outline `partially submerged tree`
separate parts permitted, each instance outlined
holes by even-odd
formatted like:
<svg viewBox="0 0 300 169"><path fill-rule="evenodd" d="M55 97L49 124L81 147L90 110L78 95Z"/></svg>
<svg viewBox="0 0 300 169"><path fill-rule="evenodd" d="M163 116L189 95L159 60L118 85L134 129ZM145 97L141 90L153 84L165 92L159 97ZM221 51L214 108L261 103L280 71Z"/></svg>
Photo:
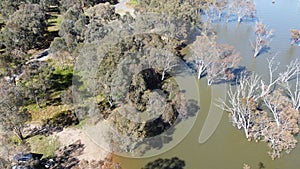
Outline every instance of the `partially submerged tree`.
<svg viewBox="0 0 300 169"><path fill-rule="evenodd" d="M300 30L296 29L290 29L291 37L291 44L293 45L296 44L294 45L299 45L300 47Z"/></svg>
<svg viewBox="0 0 300 169"><path fill-rule="evenodd" d="M273 34L273 30L268 30L267 26L265 24L258 22L257 22L254 29L256 37L254 42L251 42L251 45L254 51L254 53L253 57L256 57L262 53L263 51L268 49L269 48L269 44L271 40Z"/></svg>
<svg viewBox="0 0 300 169"><path fill-rule="evenodd" d="M300 62L297 58L296 60L291 62L287 67L286 71L282 73L279 74L280 78L284 91L289 98L291 102L294 109L299 110L300 108L300 67ZM295 83L290 83L293 82Z"/></svg>
<svg viewBox="0 0 300 169"><path fill-rule="evenodd" d="M214 5L217 12L218 18L220 21L221 19L223 14L228 7L229 3L229 1L227 0L220 0L216 1Z"/></svg>
<svg viewBox="0 0 300 169"><path fill-rule="evenodd" d="M209 66L213 63L214 59L218 54L217 50L216 49L216 36L214 35L211 36L213 37L206 36L208 35L204 35L202 36L198 36L196 40L192 45L192 56L191 60L194 66L197 71L197 78L199 79L207 73L207 70Z"/></svg>
<svg viewBox="0 0 300 169"><path fill-rule="evenodd" d="M160 72L161 72L161 80L164 80L165 78L166 73L167 73L173 69L178 65L178 61L177 56L176 56L172 53L168 51L163 50L151 49L150 52L150 56L148 59L150 64Z"/></svg>
<svg viewBox="0 0 300 169"><path fill-rule="evenodd" d="M231 81L235 79L235 74L233 73L233 69L238 65L241 59L240 53L236 51L234 47L230 45L226 44L218 44L217 47L217 56L213 62L209 67L207 73L208 85L210 85L214 83L227 81Z"/></svg>
<svg viewBox="0 0 300 169"><path fill-rule="evenodd" d="M216 37L214 34L210 36L206 35L198 36L196 40L192 46L192 56L190 59L193 66L197 71L197 78L199 79L207 74L208 84L209 85L219 81L225 80L225 81L234 79L234 74L230 71L240 62L240 54L236 51L234 47L226 44L216 44Z"/></svg>
<svg viewBox="0 0 300 169"><path fill-rule="evenodd" d="M230 18L230 15L233 15L237 17L238 24L239 23L241 23L243 19L254 18L255 18L256 8L254 1L255 0L234 0L230 3L228 11L229 18L228 19Z"/></svg>
<svg viewBox="0 0 300 169"><path fill-rule="evenodd" d="M262 80L261 81L261 96L259 97L263 97L274 91L274 90L276 86L281 77L274 77L278 68L279 63L274 61L275 57L276 56L274 56L269 59L268 60L268 72L269 80L270 81L266 82Z"/></svg>
<svg viewBox="0 0 300 169"><path fill-rule="evenodd" d="M270 153L272 159L280 157L281 152L284 151L288 153L295 148L297 141L295 138L295 134L299 133L298 121L299 123L299 102L300 98L299 89L299 61L292 61L290 65L287 66L287 70L276 77L275 76L278 65L274 65L274 57L268 61L269 65L268 67L269 71L269 82L267 83L261 79L258 75L254 74L250 77L244 74L240 78L237 82L235 89L231 87L228 93L228 102L221 101L223 107L222 108L230 113L233 125L240 129L243 129L247 139L253 139L257 141L260 140L266 142L272 150ZM293 81L293 85L289 84Z"/></svg>
<svg viewBox="0 0 300 169"><path fill-rule="evenodd" d="M248 78L247 74L243 74L240 79L235 89L231 87L228 92L229 102L228 104L221 100L224 110L230 112L233 125L237 127L239 129L243 129L247 139L250 137L250 131L253 125L253 122L255 118L255 112L257 107L259 95L258 91L259 89L259 83L260 77L254 74L249 77Z"/></svg>

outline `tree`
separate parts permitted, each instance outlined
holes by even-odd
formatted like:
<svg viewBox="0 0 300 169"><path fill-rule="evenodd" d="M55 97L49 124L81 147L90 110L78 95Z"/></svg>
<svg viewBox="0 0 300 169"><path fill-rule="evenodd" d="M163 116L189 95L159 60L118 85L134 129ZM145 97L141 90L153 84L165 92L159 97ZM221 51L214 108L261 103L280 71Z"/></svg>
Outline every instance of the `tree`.
<svg viewBox="0 0 300 169"><path fill-rule="evenodd" d="M259 83L260 77L254 74L249 77L245 74L243 74L239 81L237 83L238 85L234 91L232 87L231 86L228 92L229 102L229 104L225 103L225 101L221 101L221 104L225 107L223 107L226 111L230 112L233 125L237 127L239 129L243 129L247 139L249 138L251 133L250 132L253 124L254 118L254 114L256 110L257 106L257 101L259 97L259 92L258 94L259 87Z"/></svg>
<svg viewBox="0 0 300 169"><path fill-rule="evenodd" d="M85 39L84 43L90 43L94 41L99 41L101 40L110 32L112 24L108 24L108 22L119 19L119 15L115 11L115 7L111 5L107 4L99 4L92 7L88 8L86 12L86 13L89 18L89 24L86 26L84 39ZM118 27L112 27L115 29ZM121 39L123 38L117 37Z"/></svg>
<svg viewBox="0 0 300 169"><path fill-rule="evenodd" d="M61 22L59 33L60 39L57 38L52 42L51 47L51 51L58 51L56 50L58 49L55 50L55 46L60 45L62 45L62 50L66 47L69 52L71 52L75 50L78 45L79 44L84 41L84 34L88 20L87 16L84 15L84 12L82 8L77 6L73 6L68 9L66 13L64 14L62 24Z"/></svg>
<svg viewBox="0 0 300 169"><path fill-rule="evenodd" d="M270 82L266 83L262 80L261 81L261 97L263 97L269 94L274 91L274 90L276 86L276 85L280 79L282 77L279 77L275 78L274 76L276 72L276 71L278 68L279 62L275 63L274 58L275 60L275 56L274 56L269 59L268 60L268 69L269 81Z"/></svg>
<svg viewBox="0 0 300 169"><path fill-rule="evenodd" d="M216 35L211 35L211 37L204 35L198 37L192 46L192 56L190 59L192 64L197 71L198 75L197 74L198 79L206 75L208 80L208 86L216 82L224 80L234 80L234 75L231 71L240 61L241 58L239 53L235 49L234 47L227 44L216 44Z"/></svg>
<svg viewBox="0 0 300 169"><path fill-rule="evenodd" d="M300 62L297 58L295 61L291 61L291 62L287 67L286 71L283 71L285 72L279 74L280 77L279 77L282 84L282 86L284 89L284 91L289 98L292 104L294 109L299 110L300 106L300 78L299 80L300 72ZM294 81L294 84L290 84L292 83L289 81Z"/></svg>
<svg viewBox="0 0 300 169"><path fill-rule="evenodd" d="M152 13L167 14L167 15L175 18L178 19L186 20L194 23L198 23L200 15L199 15L198 11L200 11L202 4L199 3L202 2L197 0L193 1L187 1L167 0L145 0L143 1L139 1L139 2L136 7L137 12L146 13Z"/></svg>
<svg viewBox="0 0 300 169"><path fill-rule="evenodd" d="M254 18L255 17L256 9L254 2L254 0L233 0L229 6L228 12L230 18L230 15L234 15L238 17L237 18L238 23L241 23L243 19L252 18Z"/></svg>
<svg viewBox="0 0 300 169"><path fill-rule="evenodd" d="M291 44L294 45L294 44L297 45L297 44L300 45L300 30L295 29L291 29L290 31L291 35Z"/></svg>
<svg viewBox="0 0 300 169"><path fill-rule="evenodd" d="M273 34L273 30L267 30L267 26L262 23L258 22L255 25L254 31L255 31L256 38L254 42L251 42L251 45L254 51L254 53L253 57L256 57L261 54L264 50L267 50L269 46L268 46L271 40Z"/></svg>
<svg viewBox="0 0 300 169"><path fill-rule="evenodd" d="M42 103L46 101L49 97L50 96L49 89L54 88L51 77L53 74L54 69L52 66L45 62L37 62L39 63L34 63L26 66L24 72L21 77L20 80L21 81L20 85L23 85L26 90L25 95L26 93L26 97L34 101L38 107L42 107ZM59 86L54 86L57 87Z"/></svg>
<svg viewBox="0 0 300 169"><path fill-rule="evenodd" d="M166 104L166 99L164 94L160 91L154 91L150 93L149 94L147 97L146 111L149 117L152 119L158 118L165 110L167 105ZM165 121L170 121L168 120L167 120Z"/></svg>
<svg viewBox="0 0 300 169"><path fill-rule="evenodd" d="M227 81L231 81L235 79L235 75L232 71L239 63L241 59L240 53L236 51L234 47L230 45L226 44L218 44L217 46L217 50L218 54L215 59L209 67L207 73L208 85L210 85L217 82Z"/></svg>
<svg viewBox="0 0 300 169"><path fill-rule="evenodd" d="M206 36L208 35L204 35L202 36L198 36L195 42L193 43L192 48L192 57L191 59L192 63L197 70L198 73L197 78L199 79L207 73L207 70L210 65L213 64L214 59L218 54L217 50L216 49L216 40L215 42L216 36L214 35L211 36L213 37Z"/></svg>
<svg viewBox="0 0 300 169"><path fill-rule="evenodd" d="M151 65L152 66L157 69L157 70L161 72L162 77L161 78L162 82L165 78L165 74L172 70L176 65L177 67L178 60L174 54L168 51L162 50L151 49L150 52L150 58L148 58Z"/></svg>
<svg viewBox="0 0 300 169"><path fill-rule="evenodd" d="M16 11L20 8L19 7L20 3L24 0L2 0L0 3L0 12L4 19L7 20L9 19L9 15L10 16Z"/></svg>
<svg viewBox="0 0 300 169"><path fill-rule="evenodd" d="M215 2L215 7L217 11L219 21L220 19L221 21L222 15L225 11L225 10L228 6L229 3L228 0L219 0Z"/></svg>
<svg viewBox="0 0 300 169"><path fill-rule="evenodd" d="M115 11L115 7L112 5L108 3L104 3L106 4L99 4L92 7L88 8L86 13L92 21L97 20L103 22L101 23L106 23L119 18L119 16Z"/></svg>
<svg viewBox="0 0 300 169"><path fill-rule="evenodd" d="M83 5L82 3L81 0L59 0L59 9L60 13L64 14L66 11L72 7L81 7L82 9Z"/></svg>
<svg viewBox="0 0 300 169"><path fill-rule="evenodd" d="M21 140L25 140L24 133L24 128L28 125L25 123L31 119L31 115L27 110L22 108L23 105L24 107L24 93L20 87L7 84L8 83L2 83L1 81L0 88L0 123L2 128L7 131L11 131L15 133Z"/></svg>
<svg viewBox="0 0 300 169"><path fill-rule="evenodd" d="M46 18L44 12L39 5L35 4L24 4L22 7L10 16L2 32L1 38L5 46L8 51L12 51L13 49L17 49L22 51L26 51L30 49L43 46L44 38L44 34L46 30Z"/></svg>
<svg viewBox="0 0 300 169"><path fill-rule="evenodd" d="M267 85L258 75L254 74L248 78L248 74L243 74L236 83L235 91L231 86L228 92L228 102L221 101L224 110L230 112L233 125L240 129L243 129L248 140L253 139L257 141L261 140L267 143L272 150L269 153L272 159L280 157L282 151L288 153L295 148L297 141L294 136L299 132L298 122L299 122L299 77L299 61L293 61L287 66L287 70L282 73L279 73L279 77L274 78L278 67L279 66L274 64L274 57L268 60L269 78L269 82ZM291 87L288 82L295 80L296 87Z"/></svg>

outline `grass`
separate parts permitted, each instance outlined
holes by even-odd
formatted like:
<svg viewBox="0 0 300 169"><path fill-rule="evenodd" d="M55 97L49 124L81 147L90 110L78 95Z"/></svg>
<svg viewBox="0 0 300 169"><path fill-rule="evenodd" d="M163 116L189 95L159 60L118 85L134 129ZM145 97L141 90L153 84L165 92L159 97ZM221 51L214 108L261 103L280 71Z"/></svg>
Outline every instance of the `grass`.
<svg viewBox="0 0 300 169"><path fill-rule="evenodd" d="M38 135L33 137L32 137L27 140L30 144L32 154L33 153L43 154L43 157L41 158L45 158L49 157L50 158L54 156L56 150L58 150L60 146L60 143L57 136L47 136L49 137L43 136Z"/></svg>
<svg viewBox="0 0 300 169"><path fill-rule="evenodd" d="M73 128L78 129L83 129L83 125L84 126L90 122L90 119L89 118L85 118L85 119L80 121L77 125L73 126Z"/></svg>
<svg viewBox="0 0 300 169"><path fill-rule="evenodd" d="M136 6L138 4L138 0L131 0L125 5L132 6Z"/></svg>
<svg viewBox="0 0 300 169"><path fill-rule="evenodd" d="M63 111L66 111L70 109L70 106L66 105L59 105L55 106L51 105L40 108L35 104L33 104L26 106L26 107L31 114L32 118L32 122L37 123L38 123L42 124L44 120L51 118Z"/></svg>
<svg viewBox="0 0 300 169"><path fill-rule="evenodd" d="M47 91L50 92L50 98L45 101L41 103L42 107L38 107L35 103L26 106L27 110L31 113L32 118L32 122L40 123L45 120L50 118L61 112L66 111L72 109L72 105L64 105L62 104L60 99L62 92L66 90L72 84L73 68L74 67L66 67L62 68L56 68L51 78L53 79L53 85L51 91Z"/></svg>
<svg viewBox="0 0 300 169"><path fill-rule="evenodd" d="M14 134L12 134L11 137L8 138L8 143L12 146L19 146L22 142L22 141L19 137Z"/></svg>
<svg viewBox="0 0 300 169"><path fill-rule="evenodd" d="M48 31L51 32L59 31L59 28L63 18L62 19L62 15L54 14L52 14L52 18L51 16L48 20L49 25L48 27Z"/></svg>

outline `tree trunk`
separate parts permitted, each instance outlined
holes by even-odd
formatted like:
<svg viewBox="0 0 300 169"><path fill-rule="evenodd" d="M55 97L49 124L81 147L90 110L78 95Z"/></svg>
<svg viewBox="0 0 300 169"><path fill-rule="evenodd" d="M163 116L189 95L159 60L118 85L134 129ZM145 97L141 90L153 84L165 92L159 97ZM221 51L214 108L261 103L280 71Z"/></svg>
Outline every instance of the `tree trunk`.
<svg viewBox="0 0 300 169"><path fill-rule="evenodd" d="M238 16L238 23L241 23L242 19L242 17Z"/></svg>
<svg viewBox="0 0 300 169"><path fill-rule="evenodd" d="M207 77L208 82L208 86L211 86L213 82L213 80L208 78Z"/></svg>
<svg viewBox="0 0 300 169"><path fill-rule="evenodd" d="M14 132L22 141L26 138L24 137L22 132L21 129L15 129Z"/></svg>
<svg viewBox="0 0 300 169"><path fill-rule="evenodd" d="M247 139L249 138L249 134L248 129L244 127L244 131Z"/></svg>
<svg viewBox="0 0 300 169"><path fill-rule="evenodd" d="M35 96L36 105L40 108L41 108L40 104L39 103L38 98L39 97Z"/></svg>
<svg viewBox="0 0 300 169"><path fill-rule="evenodd" d="M162 76L161 80L163 81L165 77L165 71L162 72Z"/></svg>
<svg viewBox="0 0 300 169"><path fill-rule="evenodd" d="M259 54L260 52L257 50L255 50L254 57L255 59Z"/></svg>
<svg viewBox="0 0 300 169"><path fill-rule="evenodd" d="M202 72L199 70L198 71L198 79L202 78L201 77Z"/></svg>

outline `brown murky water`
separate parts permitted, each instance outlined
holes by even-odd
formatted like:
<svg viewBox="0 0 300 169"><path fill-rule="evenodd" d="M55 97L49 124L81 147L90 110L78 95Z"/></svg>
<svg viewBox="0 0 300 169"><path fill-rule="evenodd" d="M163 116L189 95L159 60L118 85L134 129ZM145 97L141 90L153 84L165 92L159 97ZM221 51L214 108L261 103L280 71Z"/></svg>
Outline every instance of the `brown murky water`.
<svg viewBox="0 0 300 169"><path fill-rule="evenodd" d="M268 148L265 143L248 142L245 138L243 133L232 126L227 115L228 114L214 114L209 120L215 120L217 124L220 117L220 122L215 131L207 141L203 143L199 143L199 136L209 111L214 104L215 99L221 97L216 90L206 85L206 79L197 82L191 81L191 86L198 86L196 95L194 89L187 90L187 96L192 98L200 96L200 109L191 130L188 134L177 146L162 154L148 158L143 158L139 159L116 156L115 161L119 162L124 169L139 169L149 162L159 158L165 158L178 157L186 162L186 169L241 169L244 163L249 164L253 169L259 168L259 162L263 163L266 169L296 169L300 168L300 145L288 155L284 154L282 158L272 161L267 154ZM228 43L235 46L241 53L243 58L241 64L249 69L258 73L267 78L267 56L277 55L276 60L280 62L280 66L279 71L284 69L285 65L292 60L300 57L300 47L290 45L290 38L289 29L294 28L300 29L300 1L296 0L276 0L276 4L272 4L270 0L256 0L257 12L260 21L266 24L275 31L270 51L261 55L257 58L253 59L249 41L254 38L253 27L255 23L242 23L238 26L236 22L215 24L214 28L218 35L218 41L221 43ZM177 128L175 134L186 134L186 129ZM300 141L300 136L297 140Z"/></svg>

